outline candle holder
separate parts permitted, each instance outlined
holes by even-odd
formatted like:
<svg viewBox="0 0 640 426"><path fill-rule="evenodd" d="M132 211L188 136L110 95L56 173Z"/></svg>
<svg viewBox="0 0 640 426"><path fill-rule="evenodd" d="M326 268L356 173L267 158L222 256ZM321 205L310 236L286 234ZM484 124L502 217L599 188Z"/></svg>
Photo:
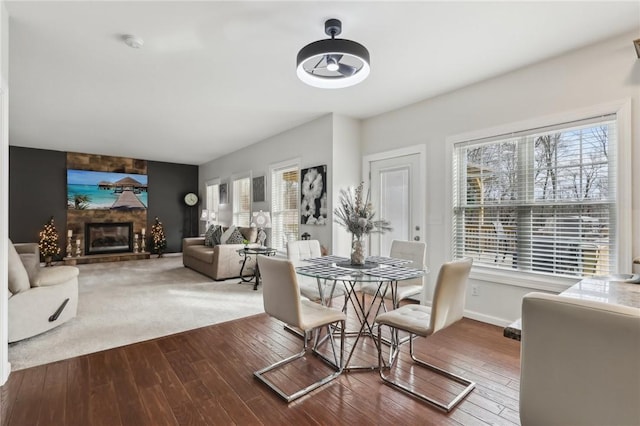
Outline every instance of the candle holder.
<svg viewBox="0 0 640 426"><path fill-rule="evenodd" d="M76 256L78 257L82 255L82 251L79 238L78 240L77 238L76 243Z"/></svg>
<svg viewBox="0 0 640 426"><path fill-rule="evenodd" d="M72 242L73 232L70 228L67 232L67 238L66 253L68 257L73 257L73 247Z"/></svg>
<svg viewBox="0 0 640 426"><path fill-rule="evenodd" d="M145 252L146 248L145 238L145 234L144 233L141 235L140 250L141 252Z"/></svg>
<svg viewBox="0 0 640 426"><path fill-rule="evenodd" d="M134 240L133 251L134 253L138 253L139 251L138 239L138 235L136 233L134 236Z"/></svg>

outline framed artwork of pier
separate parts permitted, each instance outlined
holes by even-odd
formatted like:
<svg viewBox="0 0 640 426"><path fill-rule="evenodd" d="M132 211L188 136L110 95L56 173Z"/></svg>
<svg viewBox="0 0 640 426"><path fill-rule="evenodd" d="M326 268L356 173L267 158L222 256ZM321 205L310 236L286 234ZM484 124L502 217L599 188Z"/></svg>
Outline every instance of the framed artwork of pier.
<svg viewBox="0 0 640 426"><path fill-rule="evenodd" d="M103 172L67 169L67 208L75 210L136 210L147 209L148 203L148 180L147 175L126 173Z"/></svg>

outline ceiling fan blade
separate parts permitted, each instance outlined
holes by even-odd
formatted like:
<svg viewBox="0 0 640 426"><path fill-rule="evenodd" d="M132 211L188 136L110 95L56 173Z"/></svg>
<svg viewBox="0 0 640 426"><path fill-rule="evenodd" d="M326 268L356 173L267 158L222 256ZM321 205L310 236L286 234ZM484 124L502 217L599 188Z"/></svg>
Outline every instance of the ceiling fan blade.
<svg viewBox="0 0 640 426"><path fill-rule="evenodd" d="M323 62L324 58L321 58L316 64L310 71L312 73L319 69L321 63Z"/></svg>
<svg viewBox="0 0 640 426"><path fill-rule="evenodd" d="M357 68L352 66L340 63L338 63L338 72L343 75L346 76L351 76L355 74L357 70Z"/></svg>

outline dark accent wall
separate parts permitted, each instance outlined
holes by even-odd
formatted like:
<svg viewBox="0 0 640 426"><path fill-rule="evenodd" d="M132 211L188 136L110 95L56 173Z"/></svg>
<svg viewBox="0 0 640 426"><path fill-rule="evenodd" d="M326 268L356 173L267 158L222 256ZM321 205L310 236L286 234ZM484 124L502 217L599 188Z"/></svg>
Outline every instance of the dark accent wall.
<svg viewBox="0 0 640 426"><path fill-rule="evenodd" d="M39 238L38 234L48 219L53 215L56 228L60 237L61 254L64 253L66 233L66 152L45 150L9 146L9 236L13 242L37 242Z"/></svg>
<svg viewBox="0 0 640 426"><path fill-rule="evenodd" d="M184 195L190 192L198 193L198 166L161 162L147 161L147 170L149 182L148 195L149 206L147 212L148 236L157 216L162 223L167 240L167 252L181 252L182 237L196 236L198 229L199 207L187 208L184 202Z"/></svg>
<svg viewBox="0 0 640 426"><path fill-rule="evenodd" d="M65 246L67 213L66 204L66 152L9 146L9 235L13 242L37 242L39 232L50 217L54 216L56 228L60 236L63 252ZM170 163L148 161L147 165L149 206L147 212L148 236L155 217L158 216L164 226L167 243L167 252L181 252L181 240L183 236L189 236L197 233L198 217L199 208L195 207L191 213L186 209L183 199L187 192L196 192L198 187L198 166Z"/></svg>

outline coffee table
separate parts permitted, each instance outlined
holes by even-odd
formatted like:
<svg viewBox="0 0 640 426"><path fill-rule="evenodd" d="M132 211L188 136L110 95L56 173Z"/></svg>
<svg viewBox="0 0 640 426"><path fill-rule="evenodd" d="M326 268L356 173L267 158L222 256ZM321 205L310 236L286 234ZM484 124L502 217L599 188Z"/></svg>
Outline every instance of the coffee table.
<svg viewBox="0 0 640 426"><path fill-rule="evenodd" d="M246 247L236 251L242 258L242 265L240 273L241 283L254 281L254 290L257 290L260 283L260 275L258 263L258 256L274 256L277 251L275 248L265 247ZM243 273L247 260L251 259L251 256L254 256L256 260L256 264L253 275L245 276Z"/></svg>

